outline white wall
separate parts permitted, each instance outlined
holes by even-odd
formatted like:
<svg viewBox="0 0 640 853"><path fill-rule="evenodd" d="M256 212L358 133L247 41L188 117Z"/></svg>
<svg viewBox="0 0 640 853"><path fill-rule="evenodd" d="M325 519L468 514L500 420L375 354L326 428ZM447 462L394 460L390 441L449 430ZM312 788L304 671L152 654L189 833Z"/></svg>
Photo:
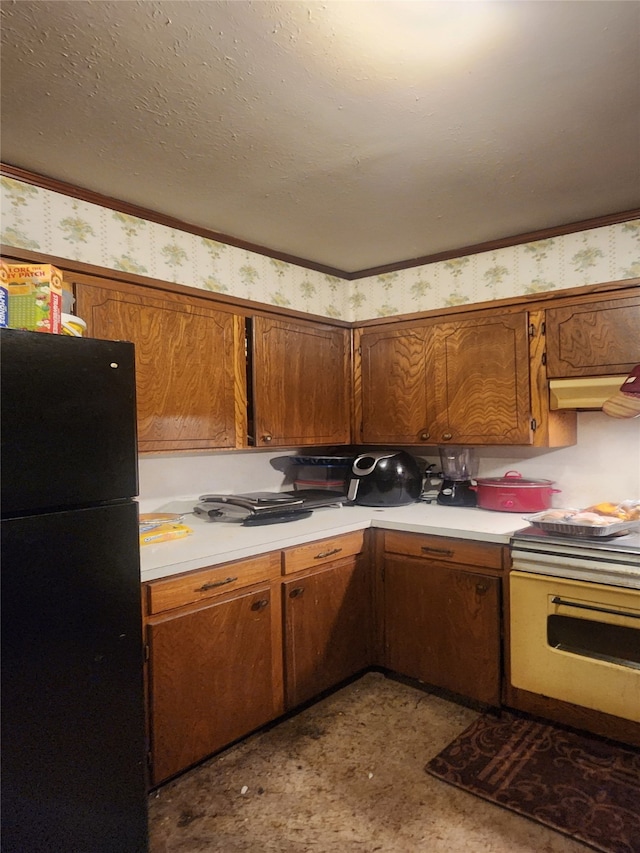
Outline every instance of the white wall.
<svg viewBox="0 0 640 853"><path fill-rule="evenodd" d="M151 455L141 455L139 461L140 508L143 513L163 509L170 512L191 509L194 496L209 493L221 494L279 490L293 487L285 472L292 467L283 459L293 453L290 449L278 452L253 450L228 453L207 453ZM177 502L186 502L186 506L172 506Z"/></svg>
<svg viewBox="0 0 640 853"><path fill-rule="evenodd" d="M613 419L600 412L583 412L578 414L578 445L562 449L478 448L479 477L502 476L510 469L517 470L523 477L553 480L560 491L554 498L554 506L584 506L606 500L640 499L640 418L624 420ZM295 451L285 450L277 453L261 451L159 456L142 456L140 460L140 503L143 513L160 509L184 511L192 507L193 497L205 493L235 493L293 488L284 473L289 467L284 459ZM440 463L436 450L422 457L423 463Z"/></svg>
<svg viewBox="0 0 640 853"><path fill-rule="evenodd" d="M551 479L562 492L554 497L554 506L572 506L583 507L601 501L619 501L627 499L640 499L640 418L622 420L611 418L600 412L583 412L578 414L578 444L572 447L559 449L515 451L511 448L485 449L481 457L479 476L502 476L509 469L516 469L525 477Z"/></svg>

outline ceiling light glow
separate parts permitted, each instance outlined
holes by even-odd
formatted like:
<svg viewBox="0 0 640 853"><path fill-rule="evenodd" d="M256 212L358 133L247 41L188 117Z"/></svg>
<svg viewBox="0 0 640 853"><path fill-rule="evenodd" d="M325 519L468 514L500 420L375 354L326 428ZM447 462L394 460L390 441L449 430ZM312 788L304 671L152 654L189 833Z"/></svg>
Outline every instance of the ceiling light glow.
<svg viewBox="0 0 640 853"><path fill-rule="evenodd" d="M333 0L323 6L323 15L316 17L317 23L328 28L333 47L328 52L352 69L376 67L382 74L406 68L414 75L434 70L441 71L467 65L475 58L490 51L504 36L504 4L500 2L483 2L479 0L369 0Z"/></svg>

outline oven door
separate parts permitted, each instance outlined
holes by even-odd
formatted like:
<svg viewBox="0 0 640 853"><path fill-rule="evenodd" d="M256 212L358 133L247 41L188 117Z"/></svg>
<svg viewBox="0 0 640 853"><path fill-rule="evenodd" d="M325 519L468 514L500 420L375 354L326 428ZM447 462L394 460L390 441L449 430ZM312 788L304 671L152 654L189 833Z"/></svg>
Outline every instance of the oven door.
<svg viewBox="0 0 640 853"><path fill-rule="evenodd" d="M630 720L640 722L640 598L637 590L614 587L512 570L510 577L510 627L511 683L518 688Z"/></svg>

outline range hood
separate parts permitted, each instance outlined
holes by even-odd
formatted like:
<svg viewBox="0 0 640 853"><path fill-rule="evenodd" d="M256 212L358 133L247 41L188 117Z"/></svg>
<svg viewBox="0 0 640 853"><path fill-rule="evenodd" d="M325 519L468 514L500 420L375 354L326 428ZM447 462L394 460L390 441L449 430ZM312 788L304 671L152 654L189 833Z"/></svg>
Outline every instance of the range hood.
<svg viewBox="0 0 640 853"><path fill-rule="evenodd" d="M549 380L550 410L572 409L577 410L596 410L601 409L604 402L617 392L625 381L627 374L612 376L579 377Z"/></svg>

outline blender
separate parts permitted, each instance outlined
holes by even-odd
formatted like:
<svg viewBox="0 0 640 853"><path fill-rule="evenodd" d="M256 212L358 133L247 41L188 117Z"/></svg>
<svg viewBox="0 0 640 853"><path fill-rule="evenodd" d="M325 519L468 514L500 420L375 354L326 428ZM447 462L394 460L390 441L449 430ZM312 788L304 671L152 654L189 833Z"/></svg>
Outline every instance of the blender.
<svg viewBox="0 0 640 853"><path fill-rule="evenodd" d="M472 480L477 476L478 464L474 448L448 446L439 448L442 473L443 480L437 498L437 503L441 505L459 507L475 507L477 503L475 488L472 484Z"/></svg>

